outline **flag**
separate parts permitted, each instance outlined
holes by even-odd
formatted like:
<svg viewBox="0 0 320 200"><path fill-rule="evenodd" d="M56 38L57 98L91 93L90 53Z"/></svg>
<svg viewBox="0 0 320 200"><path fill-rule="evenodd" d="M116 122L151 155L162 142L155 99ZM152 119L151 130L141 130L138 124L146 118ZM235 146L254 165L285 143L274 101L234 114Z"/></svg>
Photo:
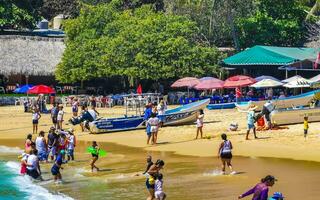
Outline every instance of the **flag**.
<svg viewBox="0 0 320 200"><path fill-rule="evenodd" d="M241 98L242 95L241 90L241 89L242 88L238 87L235 89L236 93L236 98Z"/></svg>
<svg viewBox="0 0 320 200"><path fill-rule="evenodd" d="M137 90L137 94L142 94L142 88L141 84L139 84Z"/></svg>
<svg viewBox="0 0 320 200"><path fill-rule="evenodd" d="M317 69L318 67L319 62L320 64L320 51L317 55L316 61L315 61L314 65L314 69Z"/></svg>

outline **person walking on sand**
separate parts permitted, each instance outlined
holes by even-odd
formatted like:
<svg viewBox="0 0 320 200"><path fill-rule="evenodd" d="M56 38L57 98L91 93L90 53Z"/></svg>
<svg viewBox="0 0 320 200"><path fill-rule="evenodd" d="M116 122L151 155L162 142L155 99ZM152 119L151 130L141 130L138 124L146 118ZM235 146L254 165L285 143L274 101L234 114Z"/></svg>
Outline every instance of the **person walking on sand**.
<svg viewBox="0 0 320 200"><path fill-rule="evenodd" d="M304 116L304 135L305 141L308 133L309 126L308 123L308 116Z"/></svg>
<svg viewBox="0 0 320 200"><path fill-rule="evenodd" d="M151 113L151 117L150 118L147 122L147 127L149 124L150 128L151 136L151 140L153 145L157 143L157 138L159 126L160 121L158 117L157 119L156 113ZM149 135L148 138L147 145L149 142Z"/></svg>
<svg viewBox="0 0 320 200"><path fill-rule="evenodd" d="M195 140L196 139L197 139L200 132L200 136L202 140L203 136L203 129L202 131L203 126L204 112L202 109L200 109L198 115L197 113L197 118L196 125L197 129L196 134L197 132Z"/></svg>
<svg viewBox="0 0 320 200"><path fill-rule="evenodd" d="M99 169L95 164L96 162L99 158L99 150L100 150L99 146L98 146L96 141L93 141L92 144L92 146L95 150L96 151L91 153L92 157L91 163L90 164L92 173L95 168L98 172L99 170Z"/></svg>
<svg viewBox="0 0 320 200"><path fill-rule="evenodd" d="M51 112L51 117L54 128L57 128L57 118L59 110L58 109L56 104L53 104L51 110L50 114Z"/></svg>
<svg viewBox="0 0 320 200"><path fill-rule="evenodd" d="M254 187L243 194L238 196L238 199L241 199L252 194L253 194L253 196L252 200L266 200L268 199L268 195L269 187L272 187L277 180L274 176L268 175L266 177L261 179L261 182L254 186Z"/></svg>
<svg viewBox="0 0 320 200"><path fill-rule="evenodd" d="M63 163L63 157L65 153L65 150L61 150L58 154L56 159L51 169L51 172L53 176L55 182L58 183L62 181L62 177L60 171L60 169L63 169L62 165Z"/></svg>
<svg viewBox="0 0 320 200"><path fill-rule="evenodd" d="M226 164L229 168L231 173L229 174L234 174L237 172L233 171L233 170L231 162L232 158L232 151L233 147L231 141L229 140L227 140L227 136L226 134L222 134L221 137L223 141L220 145L218 152L218 157L220 157L222 164L222 171L224 175L225 173Z"/></svg>
<svg viewBox="0 0 320 200"><path fill-rule="evenodd" d="M39 108L35 108L32 114L32 118L33 130L33 134L37 134L38 128L39 119L41 118L41 115L38 109Z"/></svg>
<svg viewBox="0 0 320 200"><path fill-rule="evenodd" d="M165 163L164 162L164 161L159 159L159 160L155 161L157 162L151 166L147 173L148 175L146 182L146 186L149 193L147 200L154 200L155 196L155 179L160 170L162 169Z"/></svg>
<svg viewBox="0 0 320 200"><path fill-rule="evenodd" d="M78 109L79 103L77 98L74 98L72 105L72 109L73 117L77 117L78 115Z"/></svg>

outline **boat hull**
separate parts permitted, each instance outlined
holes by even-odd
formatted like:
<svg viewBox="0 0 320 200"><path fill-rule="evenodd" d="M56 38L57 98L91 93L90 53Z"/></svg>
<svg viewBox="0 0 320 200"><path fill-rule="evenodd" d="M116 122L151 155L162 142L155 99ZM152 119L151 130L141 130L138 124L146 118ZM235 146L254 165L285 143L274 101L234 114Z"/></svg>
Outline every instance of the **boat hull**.
<svg viewBox="0 0 320 200"><path fill-rule="evenodd" d="M294 96L281 99L272 100L273 104L276 108L277 109L287 108L303 106L309 105L310 102L313 98L315 94L320 92L319 90L314 90L316 91L313 91ZM246 110L249 108L249 104L251 103L257 106L257 111L261 111L263 107L263 105L268 101L266 100L264 101L260 101L244 102L236 103L236 107L241 110Z"/></svg>
<svg viewBox="0 0 320 200"><path fill-rule="evenodd" d="M207 109L211 110L224 109L232 109L236 107L235 103L233 101L232 103L228 103L214 104L209 104L207 107Z"/></svg>
<svg viewBox="0 0 320 200"><path fill-rule="evenodd" d="M134 117L114 118L109 118L111 119L106 118L100 119L89 123L90 131L92 133L107 133L121 131L126 131L144 128L146 127L146 122L142 116L132 116ZM197 113L200 109L204 109L209 103L209 99L182 106L175 109L169 110L163 115L157 116L163 121L163 125L166 126L186 124L191 123L196 121L196 117Z"/></svg>
<svg viewBox="0 0 320 200"><path fill-rule="evenodd" d="M276 110L272 112L271 111L270 118L272 123L276 125L283 125L294 124L303 123L304 119L304 116L308 116L308 121L311 122L316 122L320 121L320 108L318 107L316 108L307 108L291 109L293 108L288 109Z"/></svg>

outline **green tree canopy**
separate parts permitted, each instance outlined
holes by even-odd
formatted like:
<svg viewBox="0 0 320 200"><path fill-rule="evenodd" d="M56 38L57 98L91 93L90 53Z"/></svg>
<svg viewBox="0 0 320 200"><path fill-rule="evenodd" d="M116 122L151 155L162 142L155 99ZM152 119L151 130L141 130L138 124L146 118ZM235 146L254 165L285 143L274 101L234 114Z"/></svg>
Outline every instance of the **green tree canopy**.
<svg viewBox="0 0 320 200"><path fill-rule="evenodd" d="M41 0L22 0L24 1L18 0L0 0L0 28L14 28L18 29L25 28L31 28L35 27L36 22L39 18L40 17L38 11L38 10L41 5Z"/></svg>
<svg viewBox="0 0 320 200"><path fill-rule="evenodd" d="M297 0L258 0L258 8L256 12L251 17L243 18L239 18L237 21L237 25L239 32L240 41L242 47L249 47L258 44L270 45L289 46L298 46L303 44L305 37L306 29L304 25L304 20L306 16L305 8L301 2Z"/></svg>
<svg viewBox="0 0 320 200"><path fill-rule="evenodd" d="M119 11L115 5L112 3L107 5L89 6L82 9L79 17L75 19L69 20L65 23L65 31L67 35L66 48L61 62L58 66L56 72L57 79L63 82L73 82L81 80L86 80L97 77L124 76L132 78L158 80L156 79L189 76L211 75L217 72L217 63L221 59L221 55L216 48L211 47L201 39L199 31L195 23L184 17L156 12L150 6L146 6L133 10L129 10Z"/></svg>

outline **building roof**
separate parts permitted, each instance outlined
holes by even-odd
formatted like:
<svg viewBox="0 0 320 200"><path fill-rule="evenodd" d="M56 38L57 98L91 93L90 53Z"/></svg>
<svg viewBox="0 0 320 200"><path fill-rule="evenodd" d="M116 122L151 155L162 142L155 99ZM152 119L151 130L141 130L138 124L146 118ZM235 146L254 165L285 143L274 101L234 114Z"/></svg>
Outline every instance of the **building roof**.
<svg viewBox="0 0 320 200"><path fill-rule="evenodd" d="M237 65L273 65L278 66L287 65L295 62L304 60L309 59L315 59L320 49L310 48L284 47L264 46L257 45L227 58L223 60L223 64L228 65L236 66Z"/></svg>
<svg viewBox="0 0 320 200"><path fill-rule="evenodd" d="M11 74L36 75L53 75L55 68L60 61L65 47L64 43L63 38L55 38L32 36L10 35L0 35L0 74L10 75Z"/></svg>

